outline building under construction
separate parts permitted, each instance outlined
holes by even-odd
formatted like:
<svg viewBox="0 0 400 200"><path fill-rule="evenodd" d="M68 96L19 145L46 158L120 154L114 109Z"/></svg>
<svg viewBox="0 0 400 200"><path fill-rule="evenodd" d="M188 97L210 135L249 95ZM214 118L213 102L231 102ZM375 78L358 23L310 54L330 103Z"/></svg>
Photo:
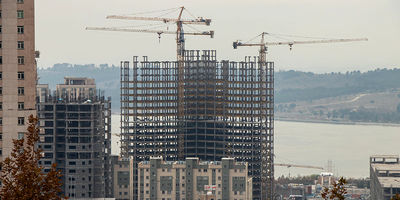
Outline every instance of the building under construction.
<svg viewBox="0 0 400 200"><path fill-rule="evenodd" d="M183 160L187 157L196 157L204 161L219 161L224 157L233 157L238 161L248 162L248 175L253 178L253 199L272 199L274 174L273 159L274 79L273 62L258 62L257 58L246 58L244 62L216 61L216 51L210 50L191 50L184 52L184 61L167 62L149 61L144 57L142 62L138 61L137 57L133 57L133 62L126 61L121 63L121 152L124 157L133 156L135 166L134 173L137 174L137 162L149 160L151 156L162 156L167 160L174 161ZM135 196L138 197L137 184L138 179L136 174L134 180Z"/></svg>

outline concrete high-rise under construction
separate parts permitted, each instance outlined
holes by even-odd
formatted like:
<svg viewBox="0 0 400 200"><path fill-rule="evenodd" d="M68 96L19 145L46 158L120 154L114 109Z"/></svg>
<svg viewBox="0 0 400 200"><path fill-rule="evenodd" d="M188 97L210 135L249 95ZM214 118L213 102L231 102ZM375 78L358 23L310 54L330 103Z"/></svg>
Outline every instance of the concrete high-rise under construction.
<svg viewBox="0 0 400 200"><path fill-rule="evenodd" d="M138 62L137 57L133 58L132 65L129 61L121 62L121 152L124 157L133 156L135 166L134 173L137 174L137 162L145 160L149 160L151 156L162 156L167 160L183 160L187 157L196 157L204 161L219 161L224 157L233 157L238 161L248 162L248 175L253 178L253 199L271 199L273 192L273 181L274 177L273 160L274 79L273 62L259 62L248 57L244 62L216 61L216 51L208 50L191 50L185 52L184 62L149 62L145 56L143 62ZM134 179L134 191L136 198L138 193L136 185L138 180L136 175Z"/></svg>
<svg viewBox="0 0 400 200"><path fill-rule="evenodd" d="M28 119L29 115L36 115L36 110L35 106L36 100L36 88L37 74L36 70L35 49L34 0L2 0L0 3L0 161L6 157L10 156L13 146L12 140L19 137L23 137L26 132Z"/></svg>
<svg viewBox="0 0 400 200"><path fill-rule="evenodd" d="M83 199L112 197L112 183L111 162L110 158L111 150L111 99L105 97L102 91L96 91L95 80L90 78L70 77L66 77L63 84L58 84L55 92L51 93L47 85L38 85L38 105L37 103L41 139L38 143L38 147L43 150L43 158L38 162L44 168L44 172L48 172L53 164L57 163L57 169L61 171L62 192L71 199Z"/></svg>

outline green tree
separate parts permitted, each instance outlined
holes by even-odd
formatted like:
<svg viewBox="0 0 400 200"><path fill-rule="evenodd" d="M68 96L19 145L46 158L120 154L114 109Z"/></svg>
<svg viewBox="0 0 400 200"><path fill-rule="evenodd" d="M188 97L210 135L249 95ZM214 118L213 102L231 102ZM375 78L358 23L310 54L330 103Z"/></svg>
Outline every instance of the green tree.
<svg viewBox="0 0 400 200"><path fill-rule="evenodd" d="M345 187L344 187L347 182L343 177L341 177L338 182L334 182L333 185L334 186L330 189L326 187L325 187L323 192L321 194L322 198L326 200L330 200L328 199L334 200L332 199L344 200L345 198L345 196L343 195L347 194L347 191Z"/></svg>
<svg viewBox="0 0 400 200"><path fill-rule="evenodd" d="M0 181L2 182L2 187L0 193L0 198L10 200L58 200L63 198L60 196L62 183L61 182L61 172L56 169L56 164L52 165L51 170L47 173L43 173L43 167L39 166L38 163L42 156L42 150L34 147L39 139L39 129L37 126L39 120L31 115L29 118L29 125L27 130L26 139L13 140L13 148L10 157L5 158L3 162L0 163L2 167L2 173L0 177Z"/></svg>

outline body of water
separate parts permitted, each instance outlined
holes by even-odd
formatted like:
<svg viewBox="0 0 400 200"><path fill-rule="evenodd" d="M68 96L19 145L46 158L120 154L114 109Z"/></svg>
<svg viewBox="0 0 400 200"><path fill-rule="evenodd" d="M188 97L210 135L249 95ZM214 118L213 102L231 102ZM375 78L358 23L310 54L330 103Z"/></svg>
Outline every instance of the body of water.
<svg viewBox="0 0 400 200"><path fill-rule="evenodd" d="M332 160L333 172L340 176L353 177L369 177L369 156L377 154L400 154L400 127L393 126L367 125L350 125L334 124L275 121L275 162L293 164L327 167L328 160ZM314 169L291 168L275 166L275 177L283 175L287 176L290 174L291 176L317 174L322 171ZM120 131L120 115L112 115L112 132L118 134ZM119 137L114 135L112 139L112 154L119 154Z"/></svg>

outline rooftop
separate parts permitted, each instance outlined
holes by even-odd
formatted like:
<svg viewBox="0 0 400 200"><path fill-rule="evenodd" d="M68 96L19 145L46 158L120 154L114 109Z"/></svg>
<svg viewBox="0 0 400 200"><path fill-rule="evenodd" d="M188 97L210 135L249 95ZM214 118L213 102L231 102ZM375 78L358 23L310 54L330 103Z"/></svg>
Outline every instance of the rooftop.
<svg viewBox="0 0 400 200"><path fill-rule="evenodd" d="M373 155L369 157L372 158L386 158L395 159L399 158L399 155Z"/></svg>
<svg viewBox="0 0 400 200"><path fill-rule="evenodd" d="M396 188L400 188L400 177L378 177L379 181L383 188L384 187L389 187Z"/></svg>
<svg viewBox="0 0 400 200"><path fill-rule="evenodd" d="M371 165L375 170L376 171L399 171L400 173L400 164L398 163L396 164L371 164Z"/></svg>

